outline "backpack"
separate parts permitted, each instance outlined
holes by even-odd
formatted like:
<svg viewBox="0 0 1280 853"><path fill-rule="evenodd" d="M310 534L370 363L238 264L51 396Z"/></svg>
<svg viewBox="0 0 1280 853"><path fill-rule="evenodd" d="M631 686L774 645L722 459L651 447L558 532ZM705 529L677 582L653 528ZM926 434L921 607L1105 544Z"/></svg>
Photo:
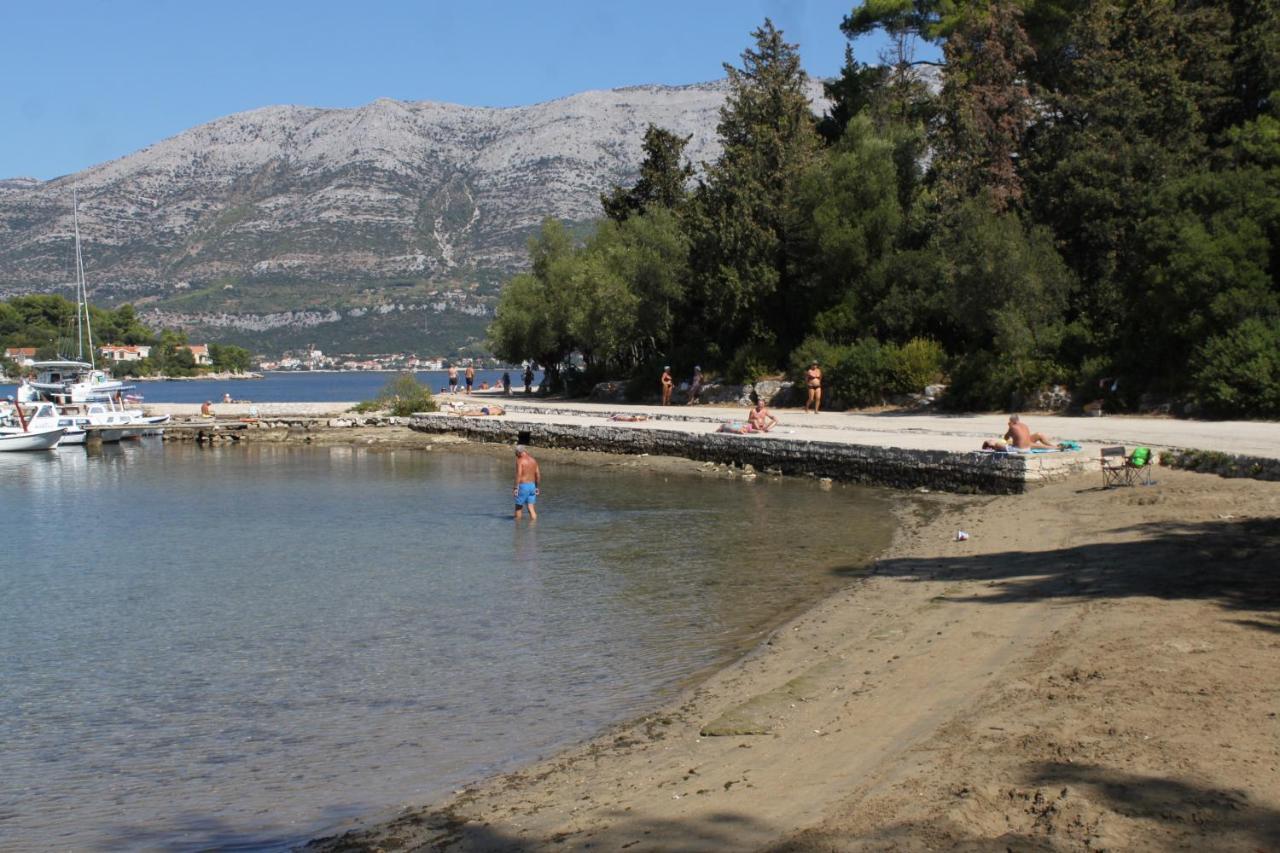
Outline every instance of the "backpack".
<svg viewBox="0 0 1280 853"><path fill-rule="evenodd" d="M1129 460L1131 465L1135 468L1141 468L1153 463L1153 456L1150 448L1144 447L1136 447L1132 453Z"/></svg>

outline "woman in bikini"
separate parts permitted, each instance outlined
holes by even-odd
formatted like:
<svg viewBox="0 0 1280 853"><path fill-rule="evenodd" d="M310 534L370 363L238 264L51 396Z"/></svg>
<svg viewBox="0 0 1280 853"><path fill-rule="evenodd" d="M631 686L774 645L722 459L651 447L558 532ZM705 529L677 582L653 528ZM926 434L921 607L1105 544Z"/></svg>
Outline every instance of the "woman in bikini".
<svg viewBox="0 0 1280 853"><path fill-rule="evenodd" d="M805 374L808 391L808 396L805 406L806 414L812 405L814 414L818 413L820 406L822 390L822 373L817 361L813 361Z"/></svg>

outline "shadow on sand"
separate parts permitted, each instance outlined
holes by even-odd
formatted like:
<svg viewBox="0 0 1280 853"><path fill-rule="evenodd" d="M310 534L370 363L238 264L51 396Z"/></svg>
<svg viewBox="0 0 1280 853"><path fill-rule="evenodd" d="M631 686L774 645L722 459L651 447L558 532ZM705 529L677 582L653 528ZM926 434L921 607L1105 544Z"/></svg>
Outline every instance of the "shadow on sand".
<svg viewBox="0 0 1280 853"><path fill-rule="evenodd" d="M1239 624L1280 633L1280 620L1273 614L1280 606L1280 520L1270 518L1194 523L1153 523L1098 532L1136 536L1132 541L1096 543L1049 551L1016 551L942 558L900 558L881 561L874 567L874 574L921 580L947 580L987 582L970 594L951 595L945 600L997 604L1059 598L1117 598L1145 596L1169 600L1192 599L1212 601L1227 609L1255 614L1255 618L1236 620Z"/></svg>

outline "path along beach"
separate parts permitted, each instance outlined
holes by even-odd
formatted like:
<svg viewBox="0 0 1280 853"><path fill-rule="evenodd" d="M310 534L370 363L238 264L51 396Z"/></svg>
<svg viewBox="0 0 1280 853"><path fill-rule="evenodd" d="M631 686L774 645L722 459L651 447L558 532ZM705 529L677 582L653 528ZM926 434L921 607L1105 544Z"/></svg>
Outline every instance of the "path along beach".
<svg viewBox="0 0 1280 853"><path fill-rule="evenodd" d="M585 850L1271 850L1280 841L1280 483L1159 468L1155 485L1103 490L1100 473L1085 470L1016 495L968 496L904 490L895 542L870 570L672 705L524 770L478 782L440 803L410 805L397 817L313 843L320 850ZM1231 424L1136 418L1062 419L1033 417L1033 429L1091 444L1116 443L1205 449L1280 459L1280 428L1273 424ZM782 409L783 429L879 436L886 445L911 437L968 449L1003 428L1004 416L947 417L824 414L816 417ZM737 412L698 407L680 414L727 419ZM562 414L604 423L602 415Z"/></svg>

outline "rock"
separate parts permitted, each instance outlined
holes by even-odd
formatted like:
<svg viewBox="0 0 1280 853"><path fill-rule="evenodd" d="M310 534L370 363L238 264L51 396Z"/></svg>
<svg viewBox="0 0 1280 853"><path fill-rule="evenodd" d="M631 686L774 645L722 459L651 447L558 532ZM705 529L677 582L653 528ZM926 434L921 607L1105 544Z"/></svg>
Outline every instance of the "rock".
<svg viewBox="0 0 1280 853"><path fill-rule="evenodd" d="M766 406L775 406L786 405L792 402L792 396L794 392L794 383L789 381L767 380L762 380L754 384L753 389Z"/></svg>
<svg viewBox="0 0 1280 853"><path fill-rule="evenodd" d="M625 401L626 380L609 380L595 385L588 396L590 400L596 402L616 403Z"/></svg>
<svg viewBox="0 0 1280 853"><path fill-rule="evenodd" d="M932 400L936 400L944 396L948 386L944 384L933 384L924 387L924 397Z"/></svg>
<svg viewBox="0 0 1280 853"><path fill-rule="evenodd" d="M707 403L736 404L744 406L750 405L750 386L715 383L712 383L704 386L699 398L700 402Z"/></svg>

